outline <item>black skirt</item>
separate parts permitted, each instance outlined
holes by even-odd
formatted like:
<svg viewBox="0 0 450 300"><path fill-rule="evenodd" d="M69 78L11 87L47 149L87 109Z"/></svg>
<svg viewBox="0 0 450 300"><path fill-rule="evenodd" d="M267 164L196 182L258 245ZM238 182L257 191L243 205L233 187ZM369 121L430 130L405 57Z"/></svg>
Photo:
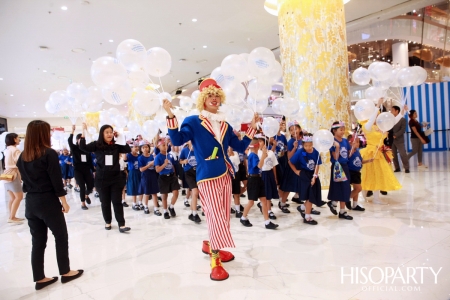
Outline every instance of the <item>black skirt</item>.
<svg viewBox="0 0 450 300"><path fill-rule="evenodd" d="M335 163L333 163L331 167L330 188L329 186L328 200L335 201L347 202L350 201L351 188L350 185L350 174L349 169L347 164L341 164L342 167L347 177L347 180L342 182L336 182L333 180L333 176L334 172L333 173Z"/></svg>
<svg viewBox="0 0 450 300"><path fill-rule="evenodd" d="M312 187L311 185L311 181L313 177L314 172L305 170L302 169L300 173L300 179L301 191L299 194L300 200L308 200L313 204L318 205L322 205L321 184L320 179L316 177L315 183Z"/></svg>

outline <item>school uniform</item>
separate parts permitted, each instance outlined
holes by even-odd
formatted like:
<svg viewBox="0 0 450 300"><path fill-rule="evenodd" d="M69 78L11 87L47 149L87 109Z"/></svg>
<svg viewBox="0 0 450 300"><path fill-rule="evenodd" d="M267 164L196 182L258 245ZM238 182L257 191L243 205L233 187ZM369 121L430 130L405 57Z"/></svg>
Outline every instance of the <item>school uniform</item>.
<svg viewBox="0 0 450 300"><path fill-rule="evenodd" d="M349 181L350 179L350 184L361 184L361 176L362 160L363 160L358 148L356 150L350 158L349 157L348 165L350 176Z"/></svg>
<svg viewBox="0 0 450 300"><path fill-rule="evenodd" d="M328 200L345 202L349 201L350 197L351 189L349 180L346 181L336 182L334 180L333 172L336 161L333 154L335 150L335 146L330 148L331 164L332 162L331 168L330 185L329 187ZM351 146L347 139L343 138L340 142L336 139L334 140L339 143L340 147L340 152L338 160L339 163L342 167L347 178L350 178L350 174L348 164L348 155L351 150Z"/></svg>
<svg viewBox="0 0 450 300"><path fill-rule="evenodd" d="M279 196L276 183L275 176L273 169L279 164L277 160L273 151L269 150L267 152L268 156L265 158L264 163L261 169L262 171L261 176L264 184L266 199L269 200L275 199L279 199ZM262 150L258 150L258 154L259 160L262 156Z"/></svg>
<svg viewBox="0 0 450 300"><path fill-rule="evenodd" d="M189 148L183 148L180 154L180 160L188 160L188 163L183 165L184 178L190 190L191 189L198 188L196 178L196 173L197 163L195 155L194 150L190 150Z"/></svg>
<svg viewBox="0 0 450 300"><path fill-rule="evenodd" d="M139 192L139 188L141 181L141 173L139 169L139 161L138 163L139 155L135 157L132 153L127 153L127 163L128 169L127 167L128 173L127 186L126 190L128 196L134 196L141 195Z"/></svg>
<svg viewBox="0 0 450 300"><path fill-rule="evenodd" d="M298 151L291 157L290 162L295 166L297 170L300 170L300 176L295 175L300 178L300 183L299 198L302 200L308 200L312 203L319 206L323 205L321 194L321 183L319 177L317 177L313 186L311 186L311 182L317 165L321 165L322 163L319 152L313 148L313 153L309 153L302 149Z"/></svg>
<svg viewBox="0 0 450 300"><path fill-rule="evenodd" d="M71 159L69 155L65 156L67 155L60 154L62 155L59 155L59 161L61 169L62 177L63 180L69 179L69 164L67 164L71 162Z"/></svg>
<svg viewBox="0 0 450 300"><path fill-rule="evenodd" d="M277 145L276 144L275 155L278 161L278 163L276 166L277 180L280 185L283 181L284 175L286 173L286 169L290 169L289 165L288 164L287 151L286 153L288 143L286 137L282 134L278 135L276 135L273 137L276 141Z"/></svg>
<svg viewBox="0 0 450 300"><path fill-rule="evenodd" d="M67 179L71 179L74 178L74 169L73 160L73 156L70 156L69 160L70 164L68 166L68 172Z"/></svg>
<svg viewBox="0 0 450 300"><path fill-rule="evenodd" d="M282 180L283 180L280 185L280 190L281 190L285 192L293 192L298 193L300 190L300 181L299 176L298 176L294 173L290 167L287 167L285 170ZM297 139L291 138L288 142L287 146L288 152L291 152L294 147L294 143ZM301 140L298 140L298 145L296 151L296 152L302 149L303 148ZM288 154L286 153L286 158Z"/></svg>
<svg viewBox="0 0 450 300"><path fill-rule="evenodd" d="M238 172L241 161L240 162L239 154L235 151L233 151L234 156L229 156L231 162L236 173L235 172L235 176L232 180L232 194L235 195L240 195L241 188L240 183L241 182L240 177L240 173Z"/></svg>
<svg viewBox="0 0 450 300"><path fill-rule="evenodd" d="M258 166L260 160L257 154L252 152L248 154L247 159L249 177L248 178L248 187L247 191L249 200L254 201L258 200L261 197L266 197L265 185L262 179L261 174L262 170Z"/></svg>
<svg viewBox="0 0 450 300"><path fill-rule="evenodd" d="M159 173L158 183L159 189L161 194L167 194L180 189L180 186L178 182L178 178L176 176L174 168L174 164L175 162L173 156L170 154L164 154L160 153L155 157L155 161L154 165L159 167L163 165L167 158L169 162Z"/></svg>
<svg viewBox="0 0 450 300"><path fill-rule="evenodd" d="M143 195L141 194L147 195L151 195L159 193L158 179L156 171L154 165L144 170L146 171L141 172L141 177L138 194ZM143 156L145 155L140 155L138 159L138 167L141 168L146 166L155 159L154 155L150 153L149 157Z"/></svg>
<svg viewBox="0 0 450 300"><path fill-rule="evenodd" d="M247 159L247 155L243 152L238 152L239 157L240 161L239 167L236 172L240 173L239 174L240 181L244 181L248 180L247 166L246 168L245 163L245 162Z"/></svg>

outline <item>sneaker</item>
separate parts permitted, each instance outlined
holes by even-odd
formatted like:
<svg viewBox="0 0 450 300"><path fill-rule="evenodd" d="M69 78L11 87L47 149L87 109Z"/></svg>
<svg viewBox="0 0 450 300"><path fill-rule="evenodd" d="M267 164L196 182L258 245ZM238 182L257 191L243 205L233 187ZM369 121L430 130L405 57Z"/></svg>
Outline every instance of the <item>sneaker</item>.
<svg viewBox="0 0 450 300"><path fill-rule="evenodd" d="M184 206L186 207L190 207L189 201L186 199L184 202Z"/></svg>
<svg viewBox="0 0 450 300"><path fill-rule="evenodd" d="M183 189L182 192L182 196L186 196L186 190Z"/></svg>
<svg viewBox="0 0 450 300"><path fill-rule="evenodd" d="M241 224L246 227L250 227L254 226L248 221L250 220L244 220L240 219Z"/></svg>
<svg viewBox="0 0 450 300"><path fill-rule="evenodd" d="M371 197L373 194L373 192L372 191L368 191L367 194L366 198L367 197Z"/></svg>
<svg viewBox="0 0 450 300"><path fill-rule="evenodd" d="M258 202L257 206L260 210L261 214L262 212L262 206L260 202Z"/></svg>
<svg viewBox="0 0 450 300"><path fill-rule="evenodd" d="M176 215L175 209L174 208L170 208L170 206L168 209L170 213L171 217L175 217Z"/></svg>
<svg viewBox="0 0 450 300"><path fill-rule="evenodd" d="M164 213L164 218L166 219L170 219L169 213L167 212Z"/></svg>
<svg viewBox="0 0 450 300"><path fill-rule="evenodd" d="M247 196L245 194L241 194L240 196L241 198L245 198Z"/></svg>
<svg viewBox="0 0 450 300"><path fill-rule="evenodd" d="M81 208L83 210L88 210L88 207L84 205L82 205Z"/></svg>
<svg viewBox="0 0 450 300"><path fill-rule="evenodd" d="M337 215L337 212L335 208L332 204L332 201L329 201L327 204L327 205L330 209L331 212L335 215Z"/></svg>
<svg viewBox="0 0 450 300"><path fill-rule="evenodd" d="M88 195L87 198L85 198L86 203L90 205L91 204L91 200Z"/></svg>
<svg viewBox="0 0 450 300"><path fill-rule="evenodd" d="M188 218L189 220L194 221L194 217L192 213L190 214L189 214Z"/></svg>
<svg viewBox="0 0 450 300"><path fill-rule="evenodd" d="M305 218L305 213L302 209L301 211L301 206L298 206L297 209L298 211L301 215L304 220Z"/></svg>
<svg viewBox="0 0 450 300"><path fill-rule="evenodd" d="M388 192L386 191L380 191L381 195L388 195Z"/></svg>
<svg viewBox="0 0 450 300"><path fill-rule="evenodd" d="M144 213L146 214L150 214L150 212L148 208L149 207L144 207Z"/></svg>
<svg viewBox="0 0 450 300"><path fill-rule="evenodd" d="M339 218L342 218L348 220L353 220L353 217L347 214L347 212L341 213L339 211Z"/></svg>
<svg viewBox="0 0 450 300"><path fill-rule="evenodd" d="M348 210L352 210L351 201L346 201L348 202L345 202L346 207Z"/></svg>
<svg viewBox="0 0 450 300"><path fill-rule="evenodd" d="M232 214L236 213L235 209L231 207L230 212Z"/></svg>
<svg viewBox="0 0 450 300"><path fill-rule="evenodd" d="M140 211L140 207L137 205L132 205L132 209L136 211Z"/></svg>
<svg viewBox="0 0 450 300"><path fill-rule="evenodd" d="M317 225L318 223L318 222L312 219L308 220L304 219L303 222L304 223L311 225Z"/></svg>
<svg viewBox="0 0 450 300"><path fill-rule="evenodd" d="M243 213L241 212L236 212L235 215L236 218L241 218Z"/></svg>
<svg viewBox="0 0 450 300"><path fill-rule="evenodd" d="M159 216L161 216L162 215L160 211L158 210L154 210L154 215Z"/></svg>
<svg viewBox="0 0 450 300"><path fill-rule="evenodd" d="M275 229L280 225L276 224L275 224L271 222L269 224L265 225L265 228L268 229Z"/></svg>
<svg viewBox="0 0 450 300"><path fill-rule="evenodd" d="M277 218L273 212L269 212L269 219L276 220L274 219L278 219Z"/></svg>
<svg viewBox="0 0 450 300"><path fill-rule="evenodd" d="M129 206L126 202L122 202L123 207L129 207Z"/></svg>
<svg viewBox="0 0 450 300"><path fill-rule="evenodd" d="M365 208L362 207L358 205L357 205L353 208L352 209L352 210L357 211L365 211Z"/></svg>
<svg viewBox="0 0 450 300"><path fill-rule="evenodd" d="M201 220L198 214L197 213L194 217L194 220L193 221L198 224L201 223Z"/></svg>
<svg viewBox="0 0 450 300"><path fill-rule="evenodd" d="M94 197L99 198L99 193L97 192L95 192Z"/></svg>
<svg viewBox="0 0 450 300"><path fill-rule="evenodd" d="M399 169L395 169L394 172L401 172L401 170Z"/></svg>

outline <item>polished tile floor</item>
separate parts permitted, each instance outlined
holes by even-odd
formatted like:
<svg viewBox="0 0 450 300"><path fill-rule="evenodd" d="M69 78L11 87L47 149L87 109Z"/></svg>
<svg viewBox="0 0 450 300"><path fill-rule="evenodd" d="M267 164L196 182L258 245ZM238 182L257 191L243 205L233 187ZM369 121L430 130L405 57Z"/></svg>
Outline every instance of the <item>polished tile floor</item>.
<svg viewBox="0 0 450 300"><path fill-rule="evenodd" d="M283 214L275 207L279 229L272 232L263 228L263 218L255 206L251 213L252 228L243 227L236 218L232 218L232 231L237 247L233 252L237 259L224 265L231 275L225 282L214 282L209 279L209 258L201 253L201 242L206 236L206 223L197 225L187 219L188 211L179 200L176 206L177 217L170 220L125 208L127 224L132 228L131 234L120 234L116 227L111 231L104 231L99 200L95 200L88 211L81 211L76 192L69 192L70 212L66 217L68 223L71 267L85 269L85 274L79 279L64 285L59 282L41 291L34 291L30 262L31 238L27 225L7 225L7 204L2 183L0 189L0 227L0 299L248 299L450 299L450 179L449 154L444 152L423 154L429 170L419 170L413 164L410 174L396 173L403 186L402 190L381 197L390 204L382 206L364 202L365 212L353 212L354 221L340 220L326 208L318 208L322 214L316 218L318 226L304 225L294 206L291 214ZM45 266L47 276L58 276L53 237L49 235ZM349 274L364 269L366 275L371 271L370 283L363 283L361 274L352 284ZM410 268L417 272L410 281L403 284L400 277L407 277ZM396 271L396 281L382 280L391 272L390 279ZM18 216L24 217L24 207L22 203ZM435 282L430 267L436 272L440 269ZM422 269L423 278L419 275Z"/></svg>

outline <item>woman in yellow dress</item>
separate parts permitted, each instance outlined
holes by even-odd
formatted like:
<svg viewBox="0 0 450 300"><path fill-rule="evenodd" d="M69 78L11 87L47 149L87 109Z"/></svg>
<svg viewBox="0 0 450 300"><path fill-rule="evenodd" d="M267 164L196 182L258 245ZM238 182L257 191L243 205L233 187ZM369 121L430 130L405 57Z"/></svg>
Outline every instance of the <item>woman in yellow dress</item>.
<svg viewBox="0 0 450 300"><path fill-rule="evenodd" d="M374 198L373 203L376 204L387 204L379 199L380 191L390 191L402 189L402 187L395 176L392 168L387 161L383 152L384 140L387 136L387 132L382 132L375 123L375 120L378 115L380 107L384 100L382 97L378 102L376 110L369 120L364 121L360 121L362 126L362 130L367 140L367 144L366 148L360 150L363 160L374 159L372 163L363 165L361 172L362 185L363 195L365 196L368 190L373 191ZM404 116L401 112L396 118L396 123Z"/></svg>

